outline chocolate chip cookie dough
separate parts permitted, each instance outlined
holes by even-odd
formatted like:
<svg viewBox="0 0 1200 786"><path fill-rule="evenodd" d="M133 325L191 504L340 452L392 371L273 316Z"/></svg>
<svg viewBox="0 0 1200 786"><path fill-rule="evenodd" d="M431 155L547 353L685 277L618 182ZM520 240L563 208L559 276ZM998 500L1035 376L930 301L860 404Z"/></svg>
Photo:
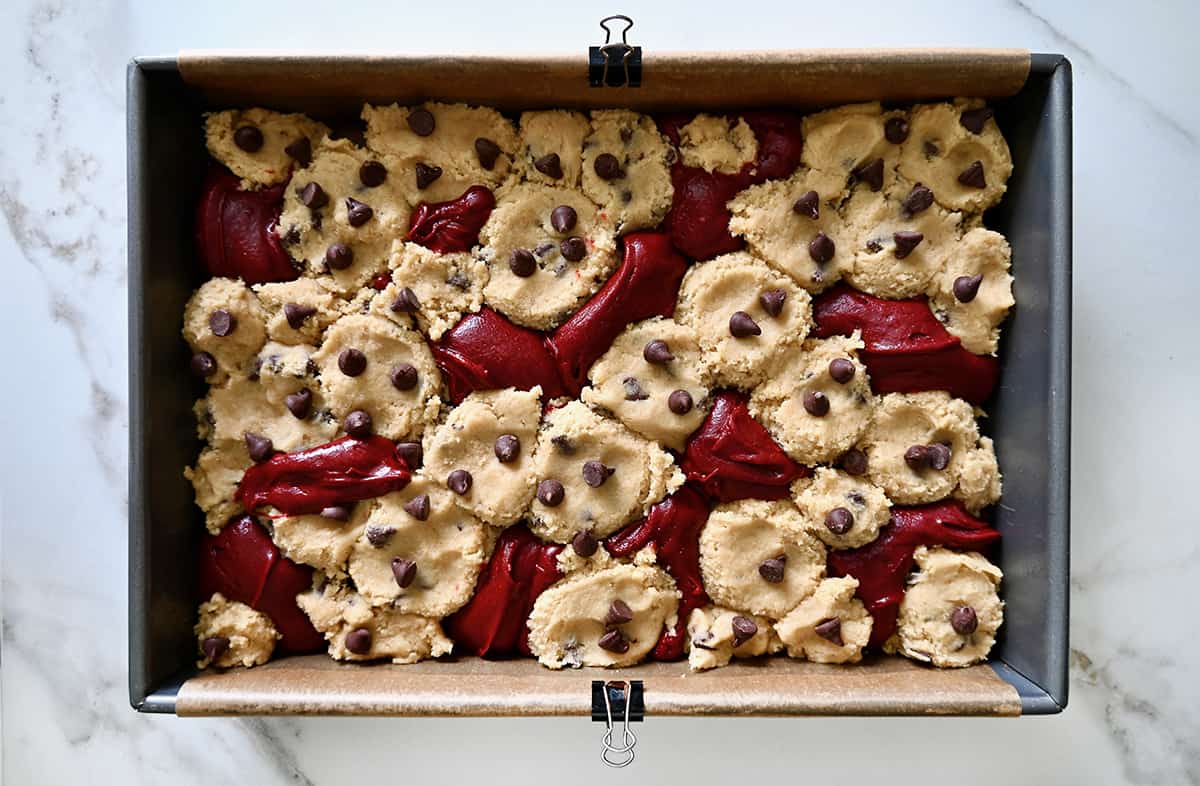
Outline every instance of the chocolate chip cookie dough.
<svg viewBox="0 0 1200 786"><path fill-rule="evenodd" d="M907 112L903 110L883 110L878 101L843 106L805 116L802 126L804 139L802 162L810 168L840 180L844 184L857 183L873 192L891 188L896 178L895 171L900 158L901 145L910 133Z"/></svg>
<svg viewBox="0 0 1200 786"><path fill-rule="evenodd" d="M948 259L943 272L935 278L931 304L935 314L951 333L958 337L966 349L977 354L996 354L999 342L999 326L1015 303L1012 293L1013 278L1010 274L1011 249L1005 238L996 232L979 227L969 230L954 248L954 254Z"/></svg>
<svg viewBox="0 0 1200 786"><path fill-rule="evenodd" d="M365 500L353 505L332 506L317 514L289 516L282 515L271 520L272 539L286 557L296 562L313 566L332 578L344 578L347 571L347 563L356 542L363 533L368 517L377 504L376 500Z"/></svg>
<svg viewBox="0 0 1200 786"><path fill-rule="evenodd" d="M520 115L520 152L515 167L524 181L568 188L580 188L583 163L584 140L592 132L589 118L583 113L563 110L526 111Z"/></svg>
<svg viewBox="0 0 1200 786"><path fill-rule="evenodd" d="M293 281L255 285L253 289L266 312L268 337L273 341L290 345L315 345L329 326L347 311L348 304L313 278L301 278Z"/></svg>
<svg viewBox="0 0 1200 786"><path fill-rule="evenodd" d="M208 601L200 605L198 622L193 628L198 641L201 656L196 667L202 669L212 666L223 668L259 665L268 661L280 636L269 617L242 603L228 600L220 593L215 593Z"/></svg>
<svg viewBox="0 0 1200 786"><path fill-rule="evenodd" d="M193 350L192 370L212 384L219 384L231 375L243 375L250 372L250 362L266 341L266 313L254 292L239 280L224 278L211 278L199 287L185 306L183 322L183 336Z"/></svg>
<svg viewBox="0 0 1200 786"><path fill-rule="evenodd" d="M851 577L823 579L814 592L775 625L775 631L787 649L789 656L821 663L851 663L861 661L862 651L870 637L872 619L861 601L854 597L859 582Z"/></svg>
<svg viewBox="0 0 1200 786"><path fill-rule="evenodd" d="M387 658L398 664L414 663L427 658L449 654L454 643L445 636L437 620L403 612L391 606L373 607L361 596L343 584L330 581L321 588L297 596L297 603L327 640L330 658L345 661L366 661Z"/></svg>
<svg viewBox="0 0 1200 786"><path fill-rule="evenodd" d="M858 548L874 540L883 526L889 522L891 503L882 490L865 479L831 467L818 467L811 479L800 479L792 485L793 498L801 514L806 528L832 549Z"/></svg>
<svg viewBox="0 0 1200 786"><path fill-rule="evenodd" d="M433 341L438 340L467 313L479 311L484 301L484 289L489 279L488 265L472 253L436 253L417 244L396 241L389 261L392 271L390 284L372 300L372 308L374 312L409 326L414 317L420 330Z"/></svg>
<svg viewBox="0 0 1200 786"><path fill-rule="evenodd" d="M302 114L283 114L259 108L230 110L206 114L205 135L209 153L241 179L244 190L283 183L297 170L308 166L312 158L312 152L329 133L328 128Z"/></svg>
<svg viewBox="0 0 1200 786"><path fill-rule="evenodd" d="M679 153L684 166L701 168L707 171L731 174L740 171L744 165L755 160L758 152L758 144L755 135L744 119L700 114L679 129Z"/></svg>
<svg viewBox="0 0 1200 786"><path fill-rule="evenodd" d="M727 665L733 657L746 658L778 652L783 647L769 620L760 616L739 614L735 611L717 606L693 609L687 622L689 667L695 672Z"/></svg>
<svg viewBox="0 0 1200 786"><path fill-rule="evenodd" d="M675 153L650 117L625 110L596 110L591 113L591 133L584 142L582 180L583 192L602 209L602 217L612 222L618 235L656 226L670 208L673 192L669 171Z"/></svg>

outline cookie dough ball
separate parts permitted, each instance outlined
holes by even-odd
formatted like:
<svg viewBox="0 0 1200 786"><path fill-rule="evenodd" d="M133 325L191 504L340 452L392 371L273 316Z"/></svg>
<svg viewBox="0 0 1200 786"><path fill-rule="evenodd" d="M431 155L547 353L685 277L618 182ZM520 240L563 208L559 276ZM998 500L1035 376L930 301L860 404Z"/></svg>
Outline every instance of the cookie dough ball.
<svg viewBox="0 0 1200 786"><path fill-rule="evenodd" d="M798 462L808 464L831 462L861 439L870 424L875 398L871 391L866 369L858 359L857 352L863 345L857 334L851 337L832 337L828 339L810 339L784 353L772 367L772 375L753 391L750 400L750 413L763 424L781 446Z"/></svg>
<svg viewBox="0 0 1200 786"><path fill-rule="evenodd" d="M478 311L484 302L483 292L489 276L487 265L479 258L469 253L440 254L416 244L398 241L394 244L390 263L392 267L391 283L373 299L372 311L406 325L410 324L410 316L415 316L420 329L432 340L436 341L459 321L463 314Z"/></svg>
<svg viewBox="0 0 1200 786"><path fill-rule="evenodd" d="M591 202L576 190L529 184L514 187L503 194L480 233L481 256L489 265L490 277L484 292L487 303L519 324L542 330L550 329L561 323L601 286L617 263L612 227Z"/></svg>
<svg viewBox="0 0 1200 786"><path fill-rule="evenodd" d="M630 326L616 339L611 347L592 367L589 373L591 386L582 390L581 397L587 403L610 412L632 430L673 450L682 451L688 436L702 424L707 410L708 390L702 378L700 346L694 331L669 319L654 318Z"/></svg>
<svg viewBox="0 0 1200 786"><path fill-rule="evenodd" d="M320 514L289 516L282 516L272 519L272 538L283 554L291 560L316 567L330 577L343 578L346 574L347 563L356 542L363 532L368 516L377 503L373 499L354 504L331 507Z"/></svg>
<svg viewBox="0 0 1200 786"><path fill-rule="evenodd" d="M223 668L238 666L249 667L266 663L273 653L276 641L281 637L270 618L245 604L228 600L220 593L214 593L210 599L199 606L199 620L193 628L199 644L200 657L196 667L203 669L212 666Z"/></svg>
<svg viewBox="0 0 1200 786"><path fill-rule="evenodd" d="M843 183L857 183L860 190L878 191L889 189L895 180L895 170L900 158L901 144L908 134L907 113L901 110L884 111L877 101L843 106L806 116L803 121L804 148L801 161L810 168L831 176Z"/></svg>
<svg viewBox="0 0 1200 786"><path fill-rule="evenodd" d="M382 182L364 175L364 167L377 160L374 154L356 146L348 138L324 142L315 152L312 165L292 179L286 192L277 233L293 258L303 265L305 273L339 294L346 295L367 284L375 274L386 269L393 239L407 233L411 209L409 201L394 175L389 173Z"/></svg>
<svg viewBox="0 0 1200 786"><path fill-rule="evenodd" d="M755 135L744 119L700 114L679 129L679 151L683 165L703 169L709 172L731 174L739 172L745 164L755 161L758 153L758 144Z"/></svg>
<svg viewBox="0 0 1200 786"><path fill-rule="evenodd" d="M305 344L318 345L324 330L344 313L346 304L332 292L312 278L301 278L293 281L255 285L254 290L267 315L266 325L269 338L273 341L291 345Z"/></svg>
<svg viewBox="0 0 1200 786"><path fill-rule="evenodd" d="M207 531L217 535L231 517L241 511L241 505L233 499L245 470L253 464L243 441L235 442L226 441L202 450L194 467L185 468L184 476L193 486L196 504L204 512Z"/></svg>
<svg viewBox="0 0 1200 786"><path fill-rule="evenodd" d="M902 148L898 171L908 180L928 187L939 204L948 209L977 213L998 203L1006 189L1006 183L1012 172L1012 162L1008 145L983 101L958 99L953 103L919 105L913 109L910 119L910 133Z"/></svg>
<svg viewBox="0 0 1200 786"><path fill-rule="evenodd" d="M232 375L242 374L248 371L249 362L262 347L266 339L266 313L254 292L239 279L212 278L200 286L188 301L184 311L183 335L194 353L208 353L216 362L216 371L205 379L211 384L219 384Z"/></svg>
<svg viewBox="0 0 1200 786"><path fill-rule="evenodd" d="M602 538L647 512L649 508L682 485L684 478L671 456L657 445L634 434L618 423L598 415L580 401L573 401L546 414L539 434L534 464L538 487L531 509L530 529L542 539L565 543L581 532L590 531L595 538Z"/></svg>
<svg viewBox="0 0 1200 786"><path fill-rule="evenodd" d="M294 169L302 169L310 163L313 151L330 129L302 114L283 114L259 108L232 110L205 114L205 133L207 146L211 155L242 179L242 189L253 189L285 182Z"/></svg>
<svg viewBox="0 0 1200 786"><path fill-rule="evenodd" d="M524 181L546 185L575 188L580 186L584 140L591 133L591 122L583 113L561 110L525 111L520 117L520 152L517 166Z"/></svg>
<svg viewBox="0 0 1200 786"><path fill-rule="evenodd" d="M790 501L769 501L749 499L718 505L712 512L700 536L700 566L705 588L715 603L742 612L779 619L814 591L825 574L826 552L822 543L806 531L800 513Z"/></svg>
<svg viewBox="0 0 1200 786"><path fill-rule="evenodd" d="M328 329L322 348L312 357L320 370L321 384L339 424L354 410L363 410L369 415L374 433L393 439L419 436L427 425L436 419L440 406L441 377L428 347L419 333L378 316L357 314L343 317Z"/></svg>
<svg viewBox="0 0 1200 786"><path fill-rule="evenodd" d="M614 224L619 235L640 229L652 228L658 225L671 206L673 191L669 168L675 154L666 138L659 133L654 122L650 117L626 110L596 110L591 113L592 131L584 142L582 181L583 190L592 200L601 206L603 215Z"/></svg>
<svg viewBox="0 0 1200 786"><path fill-rule="evenodd" d="M983 228L974 228L966 233L953 250L943 272L934 279L931 303L935 314L951 333L958 337L967 350L977 354L996 354L1001 324L1015 302L1012 293L1013 278L1010 274L1011 249L1003 235Z"/></svg>
<svg viewBox="0 0 1200 786"><path fill-rule="evenodd" d="M287 397L282 388L268 386L257 380L239 377L218 388L211 389L201 408L202 421L199 428L202 437L207 436L214 445L239 444L245 447L247 439L264 438L272 443L267 450L288 452L324 443L335 437L338 426L319 395L312 394L310 408L299 417L287 407ZM315 383L295 382L295 392L302 390L315 390Z"/></svg>
<svg viewBox="0 0 1200 786"><path fill-rule="evenodd" d="M802 167L787 180L768 181L744 190L728 203L732 216L729 223L730 233L744 238L750 251L773 267L787 274L800 286L813 293L820 292L837 282L853 264L853 238L837 207L845 196L845 181Z"/></svg>
<svg viewBox="0 0 1200 786"><path fill-rule="evenodd" d="M958 255L961 214L947 211L935 204L914 213L905 208L905 198L911 191L901 184L899 193L883 194L857 189L846 206L845 213L851 240L847 250L853 257L852 265L844 272L845 279L857 289L883 298L902 299L926 293L932 279L944 270L948 261Z"/></svg>
<svg viewBox="0 0 1200 786"><path fill-rule="evenodd" d="M857 548L875 540L881 528L889 522L891 503L881 489L866 480L829 467L818 467L812 479L801 479L793 485L793 498L808 530L819 538L830 548L839 549Z"/></svg>
<svg viewBox="0 0 1200 786"><path fill-rule="evenodd" d="M862 650L869 641L873 621L861 601L854 596L859 583L854 577L824 579L812 595L801 603L776 624L775 630L787 649L789 656L820 663L854 663L860 661Z"/></svg>
<svg viewBox="0 0 1200 786"><path fill-rule="evenodd" d="M727 665L733 657L746 658L778 652L782 646L768 619L759 616L739 614L735 611L717 606L693 609L687 622L689 667L694 671L706 670Z"/></svg>
<svg viewBox="0 0 1200 786"><path fill-rule="evenodd" d="M656 566L620 564L605 569L567 576L541 594L535 602L528 621L530 648L541 664L553 669L587 666L620 667L637 663L656 645L665 625L674 623L680 595L671 577Z"/></svg>
<svg viewBox="0 0 1200 786"><path fill-rule="evenodd" d="M403 612L389 606L374 608L362 596L341 584L329 581L323 588L298 595L297 603L308 616L317 630L323 633L329 644L328 651L332 658L343 661L365 661L387 658L398 664L408 664L450 653L454 643L445 636L437 620Z"/></svg>
<svg viewBox="0 0 1200 786"><path fill-rule="evenodd" d="M528 391L512 389L470 393L426 439L424 474L454 490L459 506L491 525L502 527L514 522L526 512L533 497L536 480L534 455L541 415L540 386Z"/></svg>
<svg viewBox="0 0 1200 786"><path fill-rule="evenodd" d="M960 498L973 513L999 498L1000 480L991 439L980 438L971 406L967 402L952 398L944 391L904 394L888 394L880 398L873 421L863 440L871 480L885 491L890 500L898 504L919 504L933 502L952 495ZM966 490L958 487L964 476L968 479Z"/></svg>
<svg viewBox="0 0 1200 786"><path fill-rule="evenodd" d="M899 652L910 658L942 667L963 667L985 660L995 641L995 635L1003 620L1003 604L997 592L1002 576L1001 570L977 553L958 553L942 548L929 548L922 546L913 553L917 566L899 610L897 638Z"/></svg>
<svg viewBox="0 0 1200 786"><path fill-rule="evenodd" d="M704 370L716 383L750 388L763 379L781 354L804 339L811 327L811 298L786 276L744 252L734 252L693 266L686 274L681 285L675 319L696 332L701 347Z"/></svg>

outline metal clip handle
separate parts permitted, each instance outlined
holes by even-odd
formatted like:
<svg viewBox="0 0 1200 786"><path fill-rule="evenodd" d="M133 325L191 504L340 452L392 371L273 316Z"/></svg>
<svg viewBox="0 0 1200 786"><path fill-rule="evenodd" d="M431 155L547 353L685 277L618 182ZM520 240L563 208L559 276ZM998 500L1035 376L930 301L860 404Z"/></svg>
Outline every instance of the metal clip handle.
<svg viewBox="0 0 1200 786"><path fill-rule="evenodd" d="M615 768L624 768L634 761L635 755L636 736L629 727L632 688L632 683L625 681L613 681L603 684L602 688L605 710L605 719L606 730L602 740L602 761L608 766ZM621 725L621 739L619 743L614 744L613 735L614 730L613 715L614 703L618 708Z"/></svg>
<svg viewBox="0 0 1200 786"><path fill-rule="evenodd" d="M589 46L589 84L593 87L609 86L614 87L626 86L633 87L641 86L641 47L633 46L628 43L627 35L634 23L630 17L623 15L612 15L601 20L600 25L606 32L605 43L601 46ZM615 22L624 22L619 32L620 42L615 41L616 34L609 24Z"/></svg>

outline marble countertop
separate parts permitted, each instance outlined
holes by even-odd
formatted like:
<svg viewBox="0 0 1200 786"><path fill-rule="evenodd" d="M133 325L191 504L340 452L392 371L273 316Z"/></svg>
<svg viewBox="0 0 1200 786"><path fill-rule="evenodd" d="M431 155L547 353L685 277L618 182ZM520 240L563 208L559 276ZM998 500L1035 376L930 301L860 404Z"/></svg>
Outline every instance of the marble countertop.
<svg viewBox="0 0 1200 786"><path fill-rule="evenodd" d="M127 458L124 65L132 55L168 54L184 47L249 47L427 51L570 50L596 37L599 12L570 4L423 3L191 2L182 6L146 0L10 0L0 11L0 256L4 379L0 420L9 445L0 490L3 619L2 724L4 783L306 783L449 781L596 782L613 777L598 764L598 728L581 720L189 719L135 714L126 699L126 464ZM1200 614L1185 600L1200 577L1200 516L1181 494L1195 481L1186 461L1200 438L1200 421L1190 409L1200 371L1193 335L1199 327L1200 274L1190 238L1200 211L1200 103L1194 99L1200 5L1185 1L1152 3L991 0L982 3L868 2L825 14L809 3L624 3L639 43L654 49L911 45L1011 45L1067 54L1075 66L1075 297L1071 703L1061 716L1013 720L895 719L653 719L640 728L639 759L626 774L649 782L820 779L842 774L891 782L1200 783ZM538 753L536 771L512 752L525 747Z"/></svg>

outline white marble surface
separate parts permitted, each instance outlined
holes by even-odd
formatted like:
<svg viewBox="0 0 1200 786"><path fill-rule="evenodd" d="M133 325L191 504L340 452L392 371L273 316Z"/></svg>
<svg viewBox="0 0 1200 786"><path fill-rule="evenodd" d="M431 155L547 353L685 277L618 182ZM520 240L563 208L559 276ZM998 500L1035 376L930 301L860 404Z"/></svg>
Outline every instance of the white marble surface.
<svg viewBox="0 0 1200 786"><path fill-rule="evenodd" d="M313 2L164 3L159 0L8 0L0 9L0 344L3 348L0 422L6 445L0 489L3 585L3 774L5 783L391 783L409 781L592 782L608 776L596 760L597 728L581 720L198 720L136 715L125 696L126 334L125 322L124 65L128 57L198 46L430 51L571 49L595 37L597 12L572 4ZM1200 6L1186 1L1153 3L998 0L982 3L879 2L835 4L687 2L625 4L641 44L655 49L927 44L1023 46L1068 54L1075 66L1076 178L1072 698L1064 715L1038 719L961 721L943 719L653 720L642 729L639 762L626 774L649 782L772 779L828 780L843 773L898 782L965 780L976 783L1200 783L1200 619L1193 602L1200 577L1200 516L1189 496L1195 473L1187 462L1200 431L1193 409L1200 369L1195 343L1200 276L1193 242L1200 205L1200 106L1195 91Z"/></svg>

